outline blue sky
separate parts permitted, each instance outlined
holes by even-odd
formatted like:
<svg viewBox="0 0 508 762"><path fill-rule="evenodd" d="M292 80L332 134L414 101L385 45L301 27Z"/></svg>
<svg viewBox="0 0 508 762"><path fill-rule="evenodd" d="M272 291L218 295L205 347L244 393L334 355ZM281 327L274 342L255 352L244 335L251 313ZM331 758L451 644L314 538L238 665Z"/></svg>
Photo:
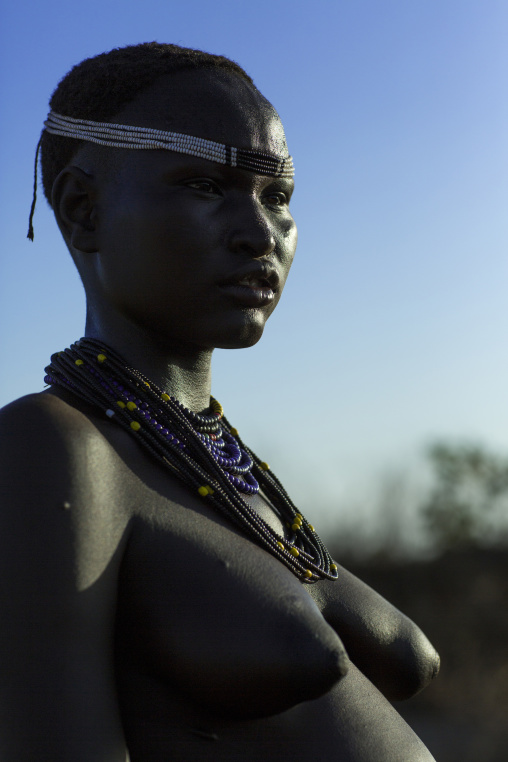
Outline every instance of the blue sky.
<svg viewBox="0 0 508 762"><path fill-rule="evenodd" d="M41 192L36 214L34 245L25 239L31 195L34 151L52 90L73 63L113 47L155 39L224 54L240 62L280 112L297 169L293 212L300 229L299 249L286 292L259 345L250 350L217 352L213 390L247 441L276 468L304 510L328 523L351 505L351 497L392 469L409 472L425 443L437 437L479 441L508 452L508 258L507 192L508 188L508 5L502 0L368 0L239 2L191 0L185 2L88 0L87 4L49 0L39 4L22 0L3 9L0 27L2 114L0 125L2 227L0 271L0 405L42 387L43 368L50 354L82 335L85 297Z"/></svg>

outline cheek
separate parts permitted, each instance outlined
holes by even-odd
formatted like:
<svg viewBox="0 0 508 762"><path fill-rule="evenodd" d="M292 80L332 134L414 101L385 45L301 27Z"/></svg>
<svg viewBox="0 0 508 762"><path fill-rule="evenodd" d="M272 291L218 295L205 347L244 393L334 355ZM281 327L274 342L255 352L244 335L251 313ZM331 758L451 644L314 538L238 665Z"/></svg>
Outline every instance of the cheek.
<svg viewBox="0 0 508 762"><path fill-rule="evenodd" d="M281 263L284 275L284 282L288 275L295 256L298 236L296 224L293 222L287 225L282 238L282 244L280 248L281 253L280 258Z"/></svg>
<svg viewBox="0 0 508 762"><path fill-rule="evenodd" d="M189 220L182 220L182 216L174 213L168 214L167 205L146 204L141 204L121 207L114 216L110 217L100 243L100 250L106 265L112 271L116 270L121 278L133 281L139 279L144 282L152 281L155 287L167 281L192 276L198 271L208 237L207 231L202 226L189 224Z"/></svg>

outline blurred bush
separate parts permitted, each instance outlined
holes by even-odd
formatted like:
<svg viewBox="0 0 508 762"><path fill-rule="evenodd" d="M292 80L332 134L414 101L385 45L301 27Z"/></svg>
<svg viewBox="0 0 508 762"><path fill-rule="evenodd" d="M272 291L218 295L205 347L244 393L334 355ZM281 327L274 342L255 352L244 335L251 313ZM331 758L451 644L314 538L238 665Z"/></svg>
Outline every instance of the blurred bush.
<svg viewBox="0 0 508 762"><path fill-rule="evenodd" d="M433 482L427 498L421 506L421 513L432 545L438 551L507 544L506 527L501 526L507 514L508 502L508 460L496 455L477 445L453 445L441 442L432 445L427 452L432 472Z"/></svg>

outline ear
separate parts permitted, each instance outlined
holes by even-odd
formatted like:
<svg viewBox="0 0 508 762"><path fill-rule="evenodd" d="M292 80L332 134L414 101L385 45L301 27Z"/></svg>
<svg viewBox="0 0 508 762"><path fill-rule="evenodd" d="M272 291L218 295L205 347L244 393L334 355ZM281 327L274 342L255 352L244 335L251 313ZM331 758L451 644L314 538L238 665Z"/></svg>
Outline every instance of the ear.
<svg viewBox="0 0 508 762"><path fill-rule="evenodd" d="M96 205L97 191L93 176L76 166L67 166L55 179L52 190L52 206L59 226L66 240L75 250L87 253L93 253L97 251L96 226Z"/></svg>

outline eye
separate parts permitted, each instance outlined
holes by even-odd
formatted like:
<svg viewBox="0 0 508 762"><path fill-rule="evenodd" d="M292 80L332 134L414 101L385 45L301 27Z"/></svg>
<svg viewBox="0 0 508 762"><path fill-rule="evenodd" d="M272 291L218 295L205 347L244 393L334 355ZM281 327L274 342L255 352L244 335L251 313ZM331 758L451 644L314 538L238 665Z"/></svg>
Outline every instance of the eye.
<svg viewBox="0 0 508 762"><path fill-rule="evenodd" d="M190 180L185 183L186 186L204 193L207 194L219 194L220 192L219 188L213 181L206 179L196 179L194 180Z"/></svg>
<svg viewBox="0 0 508 762"><path fill-rule="evenodd" d="M284 206L288 205L289 201L288 197L285 193L281 192L274 192L267 194L263 197L263 201L267 204L271 206Z"/></svg>

